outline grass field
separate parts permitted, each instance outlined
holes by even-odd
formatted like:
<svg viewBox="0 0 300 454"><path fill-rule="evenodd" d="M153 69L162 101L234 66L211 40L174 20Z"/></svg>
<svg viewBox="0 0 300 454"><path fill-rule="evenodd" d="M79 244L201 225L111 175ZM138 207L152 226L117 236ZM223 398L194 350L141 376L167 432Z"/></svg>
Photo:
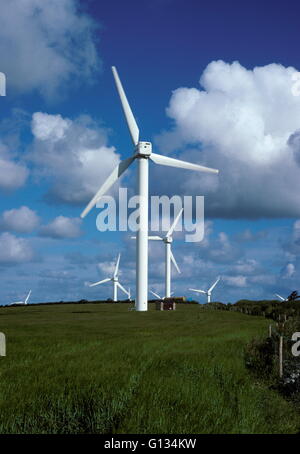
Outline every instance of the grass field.
<svg viewBox="0 0 300 454"><path fill-rule="evenodd" d="M7 357L0 357L0 433L167 433L294 433L300 430L300 418L295 409L279 395L254 379L245 368L243 358L243 347L253 337L267 332L267 320L234 312L206 311L195 305L178 305L176 311L162 312L151 310L146 313L129 312L127 304L94 304L72 305L0 308L0 331L5 333L7 341Z"/></svg>

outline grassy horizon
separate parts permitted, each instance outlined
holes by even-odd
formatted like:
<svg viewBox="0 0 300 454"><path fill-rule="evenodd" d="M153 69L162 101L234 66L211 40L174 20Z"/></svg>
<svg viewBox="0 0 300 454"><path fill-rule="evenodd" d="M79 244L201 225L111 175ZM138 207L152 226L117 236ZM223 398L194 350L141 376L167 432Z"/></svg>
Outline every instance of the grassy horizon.
<svg viewBox="0 0 300 454"><path fill-rule="evenodd" d="M56 305L3 308L0 313L0 331L5 333L7 341L7 357L0 357L0 433L178 433L299 433L300 418L293 406L276 393L254 379L245 368L243 357L244 346L251 338L266 334L269 321L261 317L252 317L236 312L205 310L197 305L178 305L176 311L157 312L152 304L146 313L128 312L129 304L112 304Z"/></svg>

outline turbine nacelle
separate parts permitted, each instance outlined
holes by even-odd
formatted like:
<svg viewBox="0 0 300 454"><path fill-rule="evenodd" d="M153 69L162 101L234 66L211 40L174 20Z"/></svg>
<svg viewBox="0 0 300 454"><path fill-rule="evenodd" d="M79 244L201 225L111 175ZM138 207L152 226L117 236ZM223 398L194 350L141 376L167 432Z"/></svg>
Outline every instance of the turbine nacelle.
<svg viewBox="0 0 300 454"><path fill-rule="evenodd" d="M150 157L150 156L152 152L152 146L151 142L149 142L139 141L135 149L135 153L137 156L144 157Z"/></svg>

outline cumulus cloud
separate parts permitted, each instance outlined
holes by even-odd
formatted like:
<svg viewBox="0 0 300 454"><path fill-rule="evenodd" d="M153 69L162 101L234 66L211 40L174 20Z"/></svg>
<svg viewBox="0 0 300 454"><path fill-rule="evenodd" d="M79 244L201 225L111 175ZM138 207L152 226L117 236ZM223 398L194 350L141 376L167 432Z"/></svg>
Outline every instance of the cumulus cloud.
<svg viewBox="0 0 300 454"><path fill-rule="evenodd" d="M291 263L287 263L281 271L281 276L283 279L287 279L291 278L295 275L296 271L296 267L295 264Z"/></svg>
<svg viewBox="0 0 300 454"><path fill-rule="evenodd" d="M19 207L21 208L15 209L7 210L3 212L0 218L0 229L10 231L21 233L29 233L36 229L39 224L39 218L35 211L32 210L26 206Z"/></svg>
<svg viewBox="0 0 300 454"><path fill-rule="evenodd" d="M222 276L222 280L225 281L226 284L233 287L246 287L247 285L247 280L246 276L240 275L238 276Z"/></svg>
<svg viewBox="0 0 300 454"><path fill-rule="evenodd" d="M63 216L57 216L52 222L47 225L41 227L40 232L39 232L41 236L49 237L54 239L71 238L75 238L80 237L82 233L80 229L81 224L81 220L78 218L70 218Z"/></svg>
<svg viewBox="0 0 300 454"><path fill-rule="evenodd" d="M206 253L206 257L214 262L221 263L229 263L237 259L241 256L241 251L237 244L233 243L225 232L218 233L217 239L211 242L205 246Z"/></svg>
<svg viewBox="0 0 300 454"><path fill-rule="evenodd" d="M15 154L11 152L8 148L4 143L0 141L0 190L7 191L12 191L22 187L25 183L29 174L28 170L25 165L21 162Z"/></svg>
<svg viewBox="0 0 300 454"><path fill-rule="evenodd" d="M9 265L31 261L34 257L34 253L29 243L26 239L17 237L8 232L5 232L0 235L0 263Z"/></svg>
<svg viewBox="0 0 300 454"><path fill-rule="evenodd" d="M261 267L257 260L253 259L246 259L242 260L238 260L236 264L232 265L228 270L230 274L234 274L238 275L240 274L247 275L251 275L257 273L261 271Z"/></svg>
<svg viewBox="0 0 300 454"><path fill-rule="evenodd" d="M117 256L115 259L111 261L107 261L100 263L97 264L97 267L101 275L102 277L102 275L106 277L112 277L115 271L116 264L117 260ZM123 274L122 273L121 267L121 263L120 262L119 271L119 275Z"/></svg>
<svg viewBox="0 0 300 454"><path fill-rule="evenodd" d="M85 83L90 81L95 70L99 68L100 63L95 44L95 24L89 16L79 11L77 0L11 0L1 3L0 30L0 53L1 69L6 75L9 82L9 90L28 92L36 90L48 98L52 97L57 94L58 90L65 89L69 83L83 78Z"/></svg>
<svg viewBox="0 0 300 454"><path fill-rule="evenodd" d="M209 197L205 208L208 215L229 218L243 217L247 218L268 217L295 217L300 215L299 204L297 200L300 187L299 152L300 108L299 97L295 97L292 92L292 77L296 70L291 67L287 68L279 64L272 64L262 67L256 67L252 70L245 68L237 62L230 64L220 61L212 61L201 76L199 88L179 88L173 92L166 112L173 121L173 129L162 134L156 139L161 148L170 152L185 149L183 156L220 170L219 177L189 173L189 178L181 179L181 187L185 192L204 193Z"/></svg>
<svg viewBox="0 0 300 454"><path fill-rule="evenodd" d="M99 126L88 116L82 116L74 120L64 118L60 115L50 115L46 113L36 112L32 118L32 132L34 136L34 142L28 156L35 166L35 175L49 179L51 187L46 197L47 201L59 203L82 204L87 202L95 193L100 185L120 161L114 147L107 146L107 131Z"/></svg>
<svg viewBox="0 0 300 454"><path fill-rule="evenodd" d="M284 236L281 241L283 250L292 258L300 257L300 220L298 219L293 223L292 228L288 235Z"/></svg>
<svg viewBox="0 0 300 454"><path fill-rule="evenodd" d="M29 175L29 171L25 163L22 155L21 134L26 127L28 127L28 116L26 112L21 109L13 108L10 115L6 115L0 122L0 190L4 192L11 192L23 186L26 182Z"/></svg>

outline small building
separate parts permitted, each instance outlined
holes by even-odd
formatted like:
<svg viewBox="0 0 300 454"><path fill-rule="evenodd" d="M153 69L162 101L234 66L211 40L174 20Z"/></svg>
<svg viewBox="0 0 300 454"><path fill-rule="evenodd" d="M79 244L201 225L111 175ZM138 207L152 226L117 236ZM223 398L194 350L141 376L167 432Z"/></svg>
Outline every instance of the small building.
<svg viewBox="0 0 300 454"><path fill-rule="evenodd" d="M176 305L175 301L170 298L159 301L156 304L156 310L164 311L167 310L176 310Z"/></svg>

